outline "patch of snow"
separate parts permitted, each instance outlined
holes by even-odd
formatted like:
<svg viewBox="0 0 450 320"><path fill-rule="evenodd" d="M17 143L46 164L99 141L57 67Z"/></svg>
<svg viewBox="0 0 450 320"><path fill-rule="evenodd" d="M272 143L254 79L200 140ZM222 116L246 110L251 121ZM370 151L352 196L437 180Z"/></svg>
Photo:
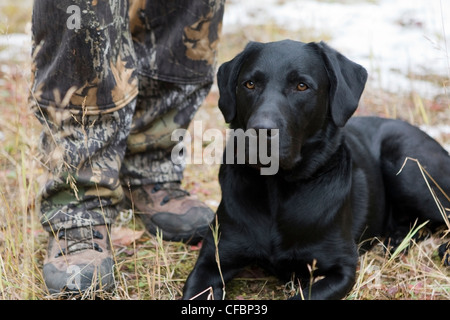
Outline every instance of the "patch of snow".
<svg viewBox="0 0 450 320"><path fill-rule="evenodd" d="M0 35L0 61L12 61L23 60L30 57L29 56L31 53L31 36L27 34L9 34L5 35Z"/></svg>
<svg viewBox="0 0 450 320"><path fill-rule="evenodd" d="M269 21L285 29L293 31L292 39L297 40L294 32L304 28L315 30L331 36L330 44L354 61L361 64L368 69L370 76L369 85L393 92L409 92L413 90L425 97L431 98L437 95L446 93L443 85L421 80L411 80L407 74L422 76L433 75L449 80L450 71L449 45L450 47L450 1L436 0L379 0L375 2L361 1L349 4L334 2L307 0L248 0L228 2L225 12L223 27L225 33L234 31L247 25L262 25Z"/></svg>

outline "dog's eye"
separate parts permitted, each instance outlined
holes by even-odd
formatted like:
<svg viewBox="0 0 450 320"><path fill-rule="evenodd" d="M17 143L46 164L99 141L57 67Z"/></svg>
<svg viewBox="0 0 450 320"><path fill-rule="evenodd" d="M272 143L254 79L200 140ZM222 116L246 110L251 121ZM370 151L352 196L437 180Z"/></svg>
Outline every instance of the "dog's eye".
<svg viewBox="0 0 450 320"><path fill-rule="evenodd" d="M299 83L297 86L297 90L300 91L304 91L308 89L309 87L304 83Z"/></svg>
<svg viewBox="0 0 450 320"><path fill-rule="evenodd" d="M244 84L246 88L251 90L255 89L255 83L253 81L249 80L250 81L246 81Z"/></svg>

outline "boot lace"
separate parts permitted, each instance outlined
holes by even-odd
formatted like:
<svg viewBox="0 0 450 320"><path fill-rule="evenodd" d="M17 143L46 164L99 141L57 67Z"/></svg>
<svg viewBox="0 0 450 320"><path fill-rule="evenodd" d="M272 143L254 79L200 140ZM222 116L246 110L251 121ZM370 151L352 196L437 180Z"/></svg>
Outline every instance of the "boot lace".
<svg viewBox="0 0 450 320"><path fill-rule="evenodd" d="M103 249L92 239L103 239L103 235L98 231L89 227L78 227L80 228L67 229L59 231L58 236L58 240L65 239L67 245L65 248L61 248L59 253L54 257L57 258L61 256L71 254L80 251L91 249L95 250L99 252L103 252Z"/></svg>
<svg viewBox="0 0 450 320"><path fill-rule="evenodd" d="M186 191L181 189L181 187L179 183L167 182L169 183L159 183L155 184L155 185L151 191L151 193L155 193L161 190L163 190L167 192L167 194L162 200L160 204L162 206L168 203L170 200L190 196L190 193Z"/></svg>

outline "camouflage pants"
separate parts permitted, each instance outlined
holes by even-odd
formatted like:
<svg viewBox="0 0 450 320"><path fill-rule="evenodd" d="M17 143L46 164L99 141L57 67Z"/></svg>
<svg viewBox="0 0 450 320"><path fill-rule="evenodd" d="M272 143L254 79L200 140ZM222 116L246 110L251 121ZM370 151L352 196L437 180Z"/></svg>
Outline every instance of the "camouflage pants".
<svg viewBox="0 0 450 320"><path fill-rule="evenodd" d="M196 111L208 93L213 80L217 47L224 7L224 0L186 1L182 0L35 0L32 21L33 40L32 91L30 101L37 117L43 126L40 142L43 166L46 172L37 199L37 207L43 226L48 230L113 222L123 199L123 188L151 183L181 180L184 168L171 163L170 154L175 142L170 139L172 131L178 128L187 128Z"/></svg>

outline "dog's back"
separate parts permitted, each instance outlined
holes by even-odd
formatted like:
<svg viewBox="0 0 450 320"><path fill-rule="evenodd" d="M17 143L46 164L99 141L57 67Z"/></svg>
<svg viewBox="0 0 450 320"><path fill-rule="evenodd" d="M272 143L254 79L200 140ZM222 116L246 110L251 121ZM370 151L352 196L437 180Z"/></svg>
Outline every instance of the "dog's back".
<svg viewBox="0 0 450 320"><path fill-rule="evenodd" d="M363 167L367 170L378 170L382 179L381 184L384 188L384 196L378 193L376 203L377 208L373 211L379 211L381 206L386 214L383 219L371 218L371 231L366 230L366 236L382 236L391 235L401 228L408 230L418 218L419 222L428 221L442 221L443 207L450 208L450 200L444 192L450 190L450 157L448 153L442 146L420 129L404 121L374 117L352 117L345 127L346 142L350 147L355 167ZM375 168L367 168L374 165L378 166ZM355 190L356 197L360 190Z"/></svg>

